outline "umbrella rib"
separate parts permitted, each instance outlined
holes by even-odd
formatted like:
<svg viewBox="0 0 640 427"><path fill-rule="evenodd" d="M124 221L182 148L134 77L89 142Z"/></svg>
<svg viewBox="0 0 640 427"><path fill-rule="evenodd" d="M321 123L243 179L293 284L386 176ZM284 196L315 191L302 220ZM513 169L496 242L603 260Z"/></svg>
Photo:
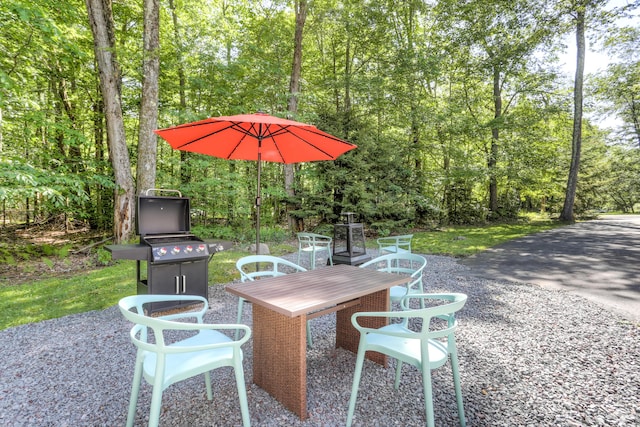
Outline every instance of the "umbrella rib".
<svg viewBox="0 0 640 427"><path fill-rule="evenodd" d="M299 129L293 126L284 126L272 133L269 133L269 137L273 139L275 145L284 162L284 157L281 152L278 146L275 136L282 135L280 134L288 133L298 138L302 142L314 148L323 154L332 159L336 158L326 151L321 148L317 145L309 141L302 136L296 133L289 129L291 127L294 129ZM342 143L346 145L353 145L338 138L332 136L323 132L316 132L314 129L310 128L308 129L304 129L311 133L332 139L335 141Z"/></svg>
<svg viewBox="0 0 640 427"><path fill-rule="evenodd" d="M185 143L175 148L181 149L190 145L198 142L209 137L217 134L231 128L234 128L234 125L226 126L192 140ZM210 123L200 123L194 124L189 127L197 127L206 125L210 125ZM237 144L232 151L233 152L237 146Z"/></svg>

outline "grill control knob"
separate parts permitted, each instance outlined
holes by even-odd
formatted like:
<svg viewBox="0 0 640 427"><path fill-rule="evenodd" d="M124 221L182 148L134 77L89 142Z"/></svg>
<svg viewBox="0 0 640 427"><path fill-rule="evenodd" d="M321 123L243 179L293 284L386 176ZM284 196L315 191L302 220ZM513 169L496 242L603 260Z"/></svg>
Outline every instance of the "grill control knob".
<svg viewBox="0 0 640 427"><path fill-rule="evenodd" d="M164 247L162 247L157 250L157 252L158 256L162 256L166 255L167 251L168 250Z"/></svg>
<svg viewBox="0 0 640 427"><path fill-rule="evenodd" d="M174 246L171 252L174 256L175 255L179 253L180 253L181 249L179 246L175 246L175 248Z"/></svg>
<svg viewBox="0 0 640 427"><path fill-rule="evenodd" d="M189 245L185 247L185 253L187 253L187 254L192 252L193 251L193 247L190 245Z"/></svg>
<svg viewBox="0 0 640 427"><path fill-rule="evenodd" d="M196 250L198 252L203 252L205 249L206 248L204 244L200 244Z"/></svg>

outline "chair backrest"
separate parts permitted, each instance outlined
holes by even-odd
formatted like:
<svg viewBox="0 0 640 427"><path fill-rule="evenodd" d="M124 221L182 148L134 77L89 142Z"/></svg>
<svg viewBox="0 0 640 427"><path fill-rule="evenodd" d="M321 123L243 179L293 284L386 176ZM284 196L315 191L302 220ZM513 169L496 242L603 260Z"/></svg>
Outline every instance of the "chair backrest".
<svg viewBox="0 0 640 427"><path fill-rule="evenodd" d="M168 331L193 331L197 324L203 325L204 315L208 309L207 299L199 296L191 295L168 295L149 294L145 295L135 295L122 298L118 305L121 312L125 318L134 324L130 333L132 341L139 349L156 353L172 353L181 352L181 347L167 347L177 339L176 334L169 336ZM187 301L192 301L196 304L203 303L202 307L189 311L182 311L157 317L152 317L145 314L145 306L149 303L171 301ZM244 325L219 325L208 325L220 329L226 329L231 330L244 329L245 334L240 341L224 342L219 345L238 347L248 340L250 336L250 329ZM154 335L152 341L149 336L150 329ZM179 319L184 320L191 319L191 321L175 321ZM192 351L185 347L184 351Z"/></svg>
<svg viewBox="0 0 640 427"><path fill-rule="evenodd" d="M408 338L418 338L425 342L431 339L439 339L446 338L449 346L455 346L454 332L457 328L456 312L463 308L467 300L467 294L453 293L428 294L408 294L402 298L401 303L404 311L395 311L375 314L377 315L384 314L388 317L401 318L403 324L409 327L410 332L395 329L387 331L360 326L357 328L362 331L378 333L393 336L398 336ZM411 309L411 300L418 300L420 305L424 304L424 308ZM366 316L372 313L358 313L353 317ZM432 301L445 301L434 306ZM434 321L434 319L443 319L446 323ZM409 323L412 318L416 320Z"/></svg>
<svg viewBox="0 0 640 427"><path fill-rule="evenodd" d="M402 235L383 237L376 239L379 247L380 254L389 253L408 252L412 252L411 245L412 240L413 236L412 234Z"/></svg>
<svg viewBox="0 0 640 427"><path fill-rule="evenodd" d="M135 295L122 298L119 302L119 308L124 317L131 322L135 324L131 331L131 339L136 346L144 350L155 352L162 352L170 343L165 342L165 330L182 329L186 329L190 328L189 323L178 322L172 321L176 319L182 319L195 318L196 323L203 323L203 317L208 308L208 301L204 298L199 296L185 295L155 295ZM154 302L177 301L184 301L191 300L195 303L202 303L203 307L196 311L184 311L163 316L157 317L152 317L145 314L145 306ZM149 342L148 337L149 329L153 331L154 342Z"/></svg>
<svg viewBox="0 0 640 427"><path fill-rule="evenodd" d="M411 277L406 286L410 290L414 289L422 280L423 271L427 263L426 259L421 255L409 253L389 253L391 254L382 255L360 265L361 268L372 268L381 271L398 274L405 274Z"/></svg>
<svg viewBox="0 0 640 427"><path fill-rule="evenodd" d="M236 268L240 273L242 282L248 281L253 281L260 277L275 277L297 272L307 271L306 269L292 262L282 258L269 255L251 255L239 259L236 263Z"/></svg>
<svg viewBox="0 0 640 427"><path fill-rule="evenodd" d="M324 246L329 246L332 241L332 237L314 233L302 232L298 232L297 236L299 243L299 247L310 246L317 246L318 244Z"/></svg>

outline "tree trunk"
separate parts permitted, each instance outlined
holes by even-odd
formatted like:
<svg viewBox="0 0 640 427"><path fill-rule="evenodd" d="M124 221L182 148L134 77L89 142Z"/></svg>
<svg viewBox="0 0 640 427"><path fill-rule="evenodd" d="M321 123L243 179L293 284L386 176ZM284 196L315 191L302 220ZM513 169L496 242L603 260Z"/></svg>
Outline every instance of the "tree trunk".
<svg viewBox="0 0 640 427"><path fill-rule="evenodd" d="M159 46L159 0L144 0L144 24L143 47L143 72L142 93L140 111L137 172L137 189L138 193L150 188L155 188L156 173L157 137L154 132L157 126L158 106Z"/></svg>
<svg viewBox="0 0 640 427"><path fill-rule="evenodd" d="M129 156L127 149L121 102L120 73L115 54L115 36L111 4L111 0L85 0L94 40L94 49L98 66L107 130L107 138L116 187L114 194L114 243L123 243L130 239L134 232L134 186Z"/></svg>
<svg viewBox="0 0 640 427"><path fill-rule="evenodd" d="M302 50L303 32L306 19L307 9L307 0L298 0L295 2L296 12L296 23L294 39L294 51L290 84L288 106L288 110L290 117L294 117L298 109L298 95L300 91L301 66L302 58ZM294 181L295 177L293 164L284 164L285 186L285 190L291 201L295 195ZM289 214L288 216L289 230L296 231L302 231L302 224ZM287 212L299 208L295 204L287 203Z"/></svg>
<svg viewBox="0 0 640 427"><path fill-rule="evenodd" d="M180 112L182 113L186 112L187 103L186 102L186 81L183 57L182 52L183 47L180 34L180 28L174 0L169 0L169 6L173 24L174 38L176 49L176 59L179 84L179 94ZM187 184L190 180L190 172L187 167L190 153L184 151L180 151L180 181L182 185Z"/></svg>
<svg viewBox="0 0 640 427"><path fill-rule="evenodd" d="M492 136L488 161L489 185L489 205L490 215L495 218L497 217L498 205L497 174L497 163L499 143L499 135L498 120L502 114L502 103L500 81L500 70L498 66L494 66L493 75L494 122L492 129Z"/></svg>
<svg viewBox="0 0 640 427"><path fill-rule="evenodd" d="M577 56L577 63L575 75L574 92L574 117L572 143L572 154L564 204L560 219L564 221L574 221L574 216L573 209L574 207L580 161L581 149L581 139L583 104L583 81L585 57L585 12L582 8L577 11L576 28Z"/></svg>

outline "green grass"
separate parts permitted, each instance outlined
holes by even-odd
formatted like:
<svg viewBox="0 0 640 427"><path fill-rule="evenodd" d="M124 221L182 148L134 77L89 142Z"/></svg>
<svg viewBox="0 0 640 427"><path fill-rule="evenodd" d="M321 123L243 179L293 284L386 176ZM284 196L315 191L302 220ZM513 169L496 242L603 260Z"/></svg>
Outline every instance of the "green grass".
<svg viewBox="0 0 640 427"><path fill-rule="evenodd" d="M103 309L113 305L118 299L135 291L135 262L128 263L120 262L116 265L89 271L85 271L81 274L67 277L51 277L29 283L0 287L0 329L60 317L71 314Z"/></svg>
<svg viewBox="0 0 640 427"><path fill-rule="evenodd" d="M93 310L101 310L116 304L119 298L136 293L135 272L135 261L120 261L113 265L87 271L71 276L45 278L24 284L0 286L0 330L11 327ZM508 240L556 227L563 224L550 221L532 221L524 224L494 225L478 227L451 227L439 231L414 233L413 248L414 253L447 255L459 257L471 255ZM235 265L236 260L249 253L237 249L233 249L216 254L209 265L209 284L224 284L239 278ZM284 244L270 245L271 254L278 256L296 251L296 246ZM369 239L366 243L375 248L375 239Z"/></svg>
<svg viewBox="0 0 640 427"><path fill-rule="evenodd" d="M525 224L512 224L492 225L481 227L463 226L447 228L439 231L415 233L412 242L412 251L417 253L445 255L459 257L469 256L506 241L554 228L562 225L561 223L548 221L539 221Z"/></svg>

